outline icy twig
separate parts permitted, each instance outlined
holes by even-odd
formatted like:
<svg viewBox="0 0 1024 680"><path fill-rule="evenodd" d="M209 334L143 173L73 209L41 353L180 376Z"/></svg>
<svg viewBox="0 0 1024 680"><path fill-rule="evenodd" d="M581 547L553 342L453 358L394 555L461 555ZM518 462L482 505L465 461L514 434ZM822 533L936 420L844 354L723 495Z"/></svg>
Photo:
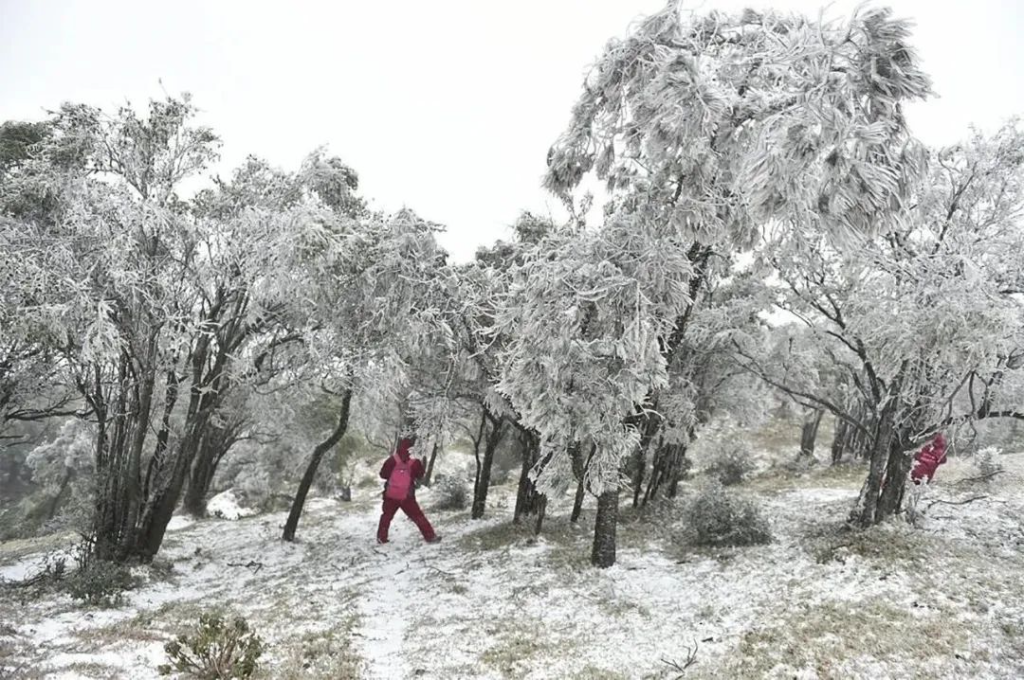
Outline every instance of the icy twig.
<svg viewBox="0 0 1024 680"><path fill-rule="evenodd" d="M686 658L681 664L675 661L667 659L663 657L660 661L679 673L675 678L682 678L686 670L695 663L698 650L698 645L695 639L692 648L686 646Z"/></svg>

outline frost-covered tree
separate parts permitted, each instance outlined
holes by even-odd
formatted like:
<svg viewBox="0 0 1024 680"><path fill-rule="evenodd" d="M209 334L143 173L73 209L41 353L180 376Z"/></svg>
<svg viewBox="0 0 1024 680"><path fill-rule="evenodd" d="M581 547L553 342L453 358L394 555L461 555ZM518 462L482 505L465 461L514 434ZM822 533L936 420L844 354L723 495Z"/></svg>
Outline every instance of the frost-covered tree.
<svg viewBox="0 0 1024 680"><path fill-rule="evenodd" d="M990 138L977 134L967 142L934 153L930 173L915 187L913 204L883 232L840 251L821 243L814 245L784 237L772 243L767 257L781 280L777 304L792 313L809 330L805 335L816 344L815 355L827 355L840 380L821 380L809 353L792 353L766 361L747 351L748 366L810 407L827 409L862 436L871 467L852 519L865 526L898 512L914 447L936 432L986 418L1022 418L1024 349L1021 341L1024 319L1020 284L1024 235L1018 224L1024 207L1024 137L1015 121Z"/></svg>
<svg viewBox="0 0 1024 680"><path fill-rule="evenodd" d="M715 255L753 244L762 225L771 220L792 231L841 235L875 230L879 220L901 205L907 183L920 166L920 153L908 135L901 108L905 101L925 96L930 88L908 43L908 25L882 10L866 12L845 23L820 24L798 16L759 13L690 15L677 2L639 24L628 38L611 42L588 76L568 128L548 154L547 187L566 197L590 171L607 182L612 198L603 227L551 238L546 252L523 265L508 314L519 326L516 345L509 350L501 387L551 451L566 451L574 442L597 445L587 477L600 496L593 559L599 567L613 564L620 462L655 433L647 426L659 392L669 385L668 366L681 342L697 288L708 279Z"/></svg>
<svg viewBox="0 0 1024 680"><path fill-rule="evenodd" d="M451 298L438 293L448 280L447 254L436 243L437 226L405 209L389 217L373 216L359 221L335 243L324 241L322 262L314 270L318 283L304 291L312 326L306 343L315 360L311 383L339 395L341 404L336 427L314 450L305 469L284 530L283 539L293 540L307 495L323 456L343 437L348 428L353 393L372 391L379 399L374 411L385 420L379 426L402 425L388 418L397 411L402 422L408 415L419 434L416 452L429 451L440 432L438 424L443 421L443 414L427 418L428 405L412 404L423 410L419 417L408 409L413 368L439 351L445 352L454 346L444 310L438 306Z"/></svg>
<svg viewBox="0 0 1024 680"><path fill-rule="evenodd" d="M86 404L96 427L95 465L98 482L93 554L104 559L151 558L157 551L190 472L202 488L205 464L223 454L223 410L228 396L261 379L276 348L296 338L308 324L302 303L325 250L323 244L362 208L353 196L355 174L335 159L314 152L297 174L284 174L251 160L230 181L185 202L176 193L182 182L201 174L216 155L218 141L212 131L194 124L195 110L187 98L152 102L145 116L126 106L111 116L91 107L66 105L48 121L50 133L4 185L4 208L22 241L34 240L47 246L21 252L39 271L50 272L58 285L49 288L48 316L56 320L60 365Z"/></svg>

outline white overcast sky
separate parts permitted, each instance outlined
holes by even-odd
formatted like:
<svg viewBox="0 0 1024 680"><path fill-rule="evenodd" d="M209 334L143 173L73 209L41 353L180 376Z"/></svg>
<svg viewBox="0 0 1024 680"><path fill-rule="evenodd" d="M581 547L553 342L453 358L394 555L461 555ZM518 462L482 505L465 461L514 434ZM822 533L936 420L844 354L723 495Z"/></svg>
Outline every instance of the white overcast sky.
<svg viewBox="0 0 1024 680"><path fill-rule="evenodd" d="M406 206L449 229L441 240L459 261L470 257L477 246L508 236L508 226L523 209L559 215L558 205L540 187L547 150L567 122L585 72L610 37L624 35L633 18L661 9L665 0L363 0L250 2L111 0L0 0L0 119L38 119L65 100L113 108L129 100L138 105L163 93L191 92L207 123L224 139L222 174L251 153L293 170L307 152L323 144L359 172L362 192L374 207L391 210ZM891 0L897 14L916 20L915 44L940 97L910 110L911 125L924 141L938 145L958 140L972 122L989 129L1024 109L1024 0ZM773 7L816 15L823 4L815 0L695 0L686 6L697 11ZM829 4L829 15L847 15L857 2L840 0Z"/></svg>

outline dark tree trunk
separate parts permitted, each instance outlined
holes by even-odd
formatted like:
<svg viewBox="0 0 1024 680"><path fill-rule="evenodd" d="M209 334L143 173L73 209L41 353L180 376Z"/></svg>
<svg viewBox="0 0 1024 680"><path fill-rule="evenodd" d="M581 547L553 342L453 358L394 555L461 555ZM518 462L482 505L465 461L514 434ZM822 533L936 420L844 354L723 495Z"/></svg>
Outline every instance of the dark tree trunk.
<svg viewBox="0 0 1024 680"><path fill-rule="evenodd" d="M543 494L538 494L535 511L537 516L534 528L535 535L540 535L542 530L543 522L546 515L547 497Z"/></svg>
<svg viewBox="0 0 1024 680"><path fill-rule="evenodd" d="M849 432L851 428L847 422L841 418L835 418L835 430L833 440L831 447L831 465L838 465L841 461L844 452L848 447Z"/></svg>
<svg viewBox="0 0 1024 680"><path fill-rule="evenodd" d="M185 420L185 433L168 464L170 470L161 468L158 474L161 483L154 485L141 518L137 539L132 552L144 562L149 562L158 552L170 521L181 497L188 473L210 426L213 414L225 395L224 372L229 360L227 349L222 347L214 359L212 368L207 372L207 355L205 350L198 350L192 359L192 374L189 403Z"/></svg>
<svg viewBox="0 0 1024 680"><path fill-rule="evenodd" d="M481 415L478 430L475 437L471 436L471 440L473 444L473 451L475 467L473 490L473 504L475 505L479 493L478 489L480 484L483 462L481 458L481 447L484 442L488 420L486 407L481 408Z"/></svg>
<svg viewBox="0 0 1024 680"><path fill-rule="evenodd" d="M183 508L194 517L200 518L206 516L206 496L214 474L213 462L215 457L211 450L215 447L210 440L213 433L209 433L203 439L198 449L198 453L193 464L183 499Z"/></svg>
<svg viewBox="0 0 1024 680"><path fill-rule="evenodd" d="M93 389L87 398L96 412L99 431L96 447L96 476L101 481L97 492L93 527L94 537L89 557L107 561L123 561L131 557L139 531L138 520L142 501L141 455L149 425L150 410L155 378L154 372L145 370L146 362L137 362L124 352L118 362L116 382L105 391L103 372L99 364L93 365ZM155 352L155 346L151 341L147 347ZM112 392L113 401L107 401Z"/></svg>
<svg viewBox="0 0 1024 680"><path fill-rule="evenodd" d="M638 507L645 475L646 461L646 447L642 444L637 448L634 459L633 482L633 508Z"/></svg>
<svg viewBox="0 0 1024 680"><path fill-rule="evenodd" d="M582 452L577 445L573 452L573 465L574 473L577 479L577 487L570 519L570 523L575 523L579 520L582 510L583 503L585 499L586 485L586 475L596 450L596 445L592 445L591 450L584 462Z"/></svg>
<svg viewBox="0 0 1024 680"><path fill-rule="evenodd" d="M439 449L439 445L435 442L432 449L428 462L424 478L423 484L428 487L431 485L434 468Z"/></svg>
<svg viewBox="0 0 1024 680"><path fill-rule="evenodd" d="M687 452L687 445L681 444L671 445L670 467L668 474L668 487L666 497L673 499L677 497L679 484L682 480L686 472L687 466L686 454Z"/></svg>
<svg viewBox="0 0 1024 680"><path fill-rule="evenodd" d="M198 453L193 464L183 503L185 510L194 516L205 517L207 497L220 462L237 439L240 422L226 427L213 426L209 428L202 440Z"/></svg>
<svg viewBox="0 0 1024 680"><path fill-rule="evenodd" d="M281 538L286 541L294 541L297 526L303 510L306 497L311 487L320 463L324 455L338 443L347 431L352 393L350 388L344 392L337 426L327 439L319 444L314 450L300 483L295 497Z"/></svg>
<svg viewBox="0 0 1024 680"><path fill-rule="evenodd" d="M800 455L802 457L813 458L817 434L824 412L823 410L816 410L805 417L801 432Z"/></svg>
<svg viewBox="0 0 1024 680"><path fill-rule="evenodd" d="M513 522L518 523L521 517L535 513L537 509L539 495L529 477L530 472L539 461L539 440L535 433L524 432L520 434L523 442L523 457L518 486L517 497L514 513Z"/></svg>
<svg viewBox="0 0 1024 680"><path fill-rule="evenodd" d="M606 568L615 564L616 558L616 535L618 515L619 494L618 487L602 492L598 497L598 504L595 524L591 563L598 568Z"/></svg>
<svg viewBox="0 0 1024 680"><path fill-rule="evenodd" d="M893 437L892 445L885 474L885 482L881 492L876 513L876 522L880 522L897 514L901 507L908 476L913 463L913 451L905 451L902 437Z"/></svg>
<svg viewBox="0 0 1024 680"><path fill-rule="evenodd" d="M908 361L904 363L899 372L890 385L888 396L877 421L871 442L869 471L851 518L854 523L865 528L878 522L878 504L890 455L896 439L895 423L898 407L898 396L901 392L904 375Z"/></svg>
<svg viewBox="0 0 1024 680"><path fill-rule="evenodd" d="M484 515L488 491L490 484L491 471L496 450L505 433L505 421L504 417L495 418L485 411L485 416L489 422L490 428L485 444L484 456L478 468L478 477L474 489L474 497L471 512L471 519L481 519Z"/></svg>
<svg viewBox="0 0 1024 680"><path fill-rule="evenodd" d="M167 526L180 499L189 468L195 456L200 443L201 432L205 425L200 419L183 440L175 457L171 464L169 482L156 488L145 510L139 532L139 538L134 552L143 562L149 562L158 552L165 534Z"/></svg>

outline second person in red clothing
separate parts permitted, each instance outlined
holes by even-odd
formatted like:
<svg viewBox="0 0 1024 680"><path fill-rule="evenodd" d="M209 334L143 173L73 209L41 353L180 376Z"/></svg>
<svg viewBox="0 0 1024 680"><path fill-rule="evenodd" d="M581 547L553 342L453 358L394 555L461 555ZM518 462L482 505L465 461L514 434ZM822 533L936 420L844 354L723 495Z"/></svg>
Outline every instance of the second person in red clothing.
<svg viewBox="0 0 1024 680"><path fill-rule="evenodd" d="M399 442L395 453L385 460L380 472L380 477L386 480L383 496L382 513L378 524L377 539L378 543L387 543L390 524L396 512L400 509L416 524L426 542L432 543L440 540L440 536L436 535L430 523L415 499L415 482L424 476L425 471L421 460L411 457L410 450L414 442L414 438L402 438Z"/></svg>

